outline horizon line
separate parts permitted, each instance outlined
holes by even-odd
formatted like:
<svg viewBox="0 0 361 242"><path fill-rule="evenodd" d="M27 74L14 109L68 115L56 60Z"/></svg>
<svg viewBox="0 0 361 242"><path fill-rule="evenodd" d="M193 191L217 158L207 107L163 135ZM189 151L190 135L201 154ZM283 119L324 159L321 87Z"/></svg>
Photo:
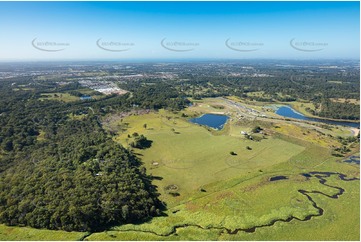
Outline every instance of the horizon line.
<svg viewBox="0 0 361 242"><path fill-rule="evenodd" d="M17 59L12 60L6 59L0 59L0 63L12 63L17 62L15 63L27 62L25 63L34 62L53 62L51 63L58 62L100 62L98 61L105 62L138 62L161 61L168 61L172 62L183 61L181 62L188 61L233 61L256 60L267 60L290 61L356 61L360 62L360 58L138 58L116 59L111 59L107 58L103 59L96 59L92 58L90 59L56 59L58 60L50 59L29 59L25 60Z"/></svg>

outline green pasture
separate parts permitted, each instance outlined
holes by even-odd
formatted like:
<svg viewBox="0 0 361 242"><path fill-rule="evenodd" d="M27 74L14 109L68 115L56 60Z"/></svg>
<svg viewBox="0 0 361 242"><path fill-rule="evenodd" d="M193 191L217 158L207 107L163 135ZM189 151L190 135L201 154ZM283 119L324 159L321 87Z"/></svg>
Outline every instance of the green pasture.
<svg viewBox="0 0 361 242"><path fill-rule="evenodd" d="M65 93L55 92L57 93L43 93L39 99L40 100L53 100L67 102L81 101L80 97L72 95L68 93L63 92ZM85 89L81 89L77 90L79 92L83 94L84 95L90 95L94 99L100 99L104 97L106 95L91 95L91 94L95 91L93 90L83 88Z"/></svg>
<svg viewBox="0 0 361 242"><path fill-rule="evenodd" d="M54 100L66 102L70 102L79 101L80 99L80 98L67 93L48 93L44 94L41 94L42 98L41 96L40 100Z"/></svg>
<svg viewBox="0 0 361 242"><path fill-rule="evenodd" d="M26 227L14 227L6 226L0 223L0 240L15 241L36 241L40 240L45 241L54 241L67 240L69 241L74 240L79 240L84 237L88 233L76 232L55 231L43 229L37 229Z"/></svg>
<svg viewBox="0 0 361 242"><path fill-rule="evenodd" d="M338 199L329 198L321 194L309 194L319 207L324 208L324 215L320 217L314 217L308 221L299 221L294 219L288 223L279 221L270 227L257 228L253 234L241 231L234 235L230 235L225 232L224 227L233 230L239 228L245 229L255 226L266 225L276 219L286 219L292 216L302 220L309 215L319 215L318 211L306 197L297 191L301 189L311 191L318 191L330 196L337 194L338 189L320 184L316 177L307 178L298 173L294 174L278 171L279 172L267 173L252 177L248 175L242 178L236 178L212 184L206 187L207 192L204 194L173 208L168 212L168 216L155 218L150 222L139 225L127 225L116 227L104 233L98 233L88 236L88 240L146 240L270 240L359 240L359 206L352 206L359 203L359 181L340 181L336 175L326 179L328 185L335 186L342 186L346 192ZM286 175L289 179L270 182L269 178L275 175ZM351 177L355 167L349 167L343 171ZM192 226L187 227L174 230L174 226L181 226L185 224ZM338 167L342 164L333 163ZM330 229L336 232L330 234ZM324 170L320 166L320 171Z"/></svg>
<svg viewBox="0 0 361 242"><path fill-rule="evenodd" d="M204 127L190 123L186 120L164 111L147 115L131 116L124 119L122 123L129 123L127 130L117 137L117 140L125 146L130 139L126 137L136 132L144 135L149 139L153 141L151 148L143 150L136 150L137 153L141 154L141 158L149 172L156 176L162 177L163 179L154 183L162 189L166 186L174 184L179 187L180 196L175 198L166 195L163 199L169 200L168 202L176 204L179 200L185 199L192 193L197 191L203 186L210 183L242 175L252 171L272 166L279 163L285 162L293 156L303 151L304 147L287 142L277 138L269 137L258 142L245 139L240 132L242 128L238 128L239 132L232 131L234 136L229 135L226 133L215 135ZM232 151L238 155L230 155ZM251 150L246 149L247 146L251 147ZM146 129L144 123L148 124ZM169 119L166 117L174 117Z"/></svg>
<svg viewBox="0 0 361 242"><path fill-rule="evenodd" d="M212 240L216 239L227 240L267 240L267 234L258 231L271 231L270 227L260 228L254 233L239 232L236 236L224 233L222 228L233 229L241 228L245 229L267 224L276 219L286 219L292 216L301 220L310 215L317 215L318 211L306 197L297 191L301 189L319 191L329 195L335 194L337 189L321 185L316 178L308 179L300 174L310 171L341 171L351 176L359 177L358 166L347 165L330 155L329 147L335 144L335 140L316 131L290 124L283 124L275 129L273 125L264 125L267 136L259 142L247 140L240 134L241 130L249 132L254 125L263 123L241 122L231 118L222 131L216 131L190 123L179 115L162 110L158 113L127 117L123 121L128 126L116 139L123 144L127 145L127 135L137 131L153 141L151 148L143 150L134 150L139 154L151 175L162 178L153 181L158 187L162 200L168 204L167 216L155 218L149 222L139 225L126 225L113 228L107 235L102 233L90 235L89 240L115 239L120 240L132 239L149 240ZM298 230L293 237L288 232L271 235L277 240L286 240L299 239L302 234L301 227L312 232L312 227L307 224L322 223L322 217L315 217L306 222L293 220L289 223L294 225L290 228L286 222L276 222L274 226L289 229ZM183 113L193 116L215 111L213 106L222 105L217 102L200 102ZM338 200L332 199L322 195L312 194L317 200L323 201L325 212L328 208L328 204ZM358 227L350 232L341 234L340 238L358 238L359 232ZM165 186L176 185L179 196L174 197L166 192ZM340 182L346 184L357 193L360 181ZM277 175L286 175L288 179L270 183L269 178ZM185 224L196 226L184 228L178 228L176 233L172 233L175 226L181 226ZM337 235L330 236L323 232L318 238L337 238ZM339 211L333 210L334 216L338 216L341 222L344 218ZM340 184L337 177L330 177L328 181ZM224 113L232 114L232 110L225 105ZM349 203L360 204L354 195ZM355 222L358 217L357 213L351 220ZM230 155L229 151L236 152L235 156ZM326 231L328 225L320 225ZM246 150L247 145L253 150ZM357 205L352 211L359 209ZM143 128L145 122L148 128ZM298 228L298 224L304 225ZM113 237L109 237L110 232Z"/></svg>

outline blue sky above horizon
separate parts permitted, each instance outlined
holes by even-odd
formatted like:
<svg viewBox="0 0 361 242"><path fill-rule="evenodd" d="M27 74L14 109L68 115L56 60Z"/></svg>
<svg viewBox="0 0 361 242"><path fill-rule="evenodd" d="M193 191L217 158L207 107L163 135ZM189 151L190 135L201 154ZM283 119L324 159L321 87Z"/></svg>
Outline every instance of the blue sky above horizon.
<svg viewBox="0 0 361 242"><path fill-rule="evenodd" d="M0 2L0 60L85 60L108 59L191 59L195 58L230 59L269 58L276 59L359 59L360 47L360 2L355 2Z"/></svg>

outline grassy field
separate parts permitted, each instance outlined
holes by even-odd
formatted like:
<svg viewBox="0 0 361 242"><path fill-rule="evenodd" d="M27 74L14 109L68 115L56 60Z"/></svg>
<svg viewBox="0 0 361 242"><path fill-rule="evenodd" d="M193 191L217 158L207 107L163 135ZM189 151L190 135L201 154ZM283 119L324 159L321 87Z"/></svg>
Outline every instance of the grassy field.
<svg viewBox="0 0 361 242"><path fill-rule="evenodd" d="M43 96L39 99L42 100L55 100L59 101L68 102L80 101L80 97L74 96L68 93L45 93L40 95ZM87 89L78 89L80 90L76 90L84 95L89 95L93 93L94 91L95 90ZM90 96L94 99L99 99L104 97L106 95L92 95Z"/></svg>
<svg viewBox="0 0 361 242"><path fill-rule="evenodd" d="M44 141L45 139L45 132L42 130L40 130L39 135L37 137L37 141Z"/></svg>
<svg viewBox="0 0 361 242"><path fill-rule="evenodd" d="M76 232L54 231L47 230L43 229L37 229L25 227L11 227L0 224L0 240L15 241L35 241L39 240L48 241L73 240L71 241L79 240L88 234L86 233Z"/></svg>
<svg viewBox="0 0 361 242"><path fill-rule="evenodd" d="M250 120L236 118L237 113L234 107L219 99L205 99L180 112L164 111L135 114L120 118L114 118L105 126L118 132L113 139L128 148L134 133L142 134L152 141L151 148L133 150L141 158L148 172L156 178L153 182L158 188L161 200L167 204L166 216L157 217L143 224L128 224L111 228L106 232L93 233L85 237L85 233L71 233L19 228L6 233L11 227L0 226L0 237L9 240L50 240L52 235L58 240L140 240L360 240L360 185L359 180L343 181L336 175L327 176L325 185L320 183L320 179L314 175L308 177L309 172L335 172L359 178L359 165L344 163L342 159L331 156L331 147L339 145L335 139L309 125L301 125L280 120ZM223 130L218 131L202 126L190 123L188 119L205 113L222 113L231 116ZM262 134L252 134L252 129L256 126L262 126ZM240 131L249 133L260 141L249 140ZM271 181L270 179L277 176L285 176L283 180ZM340 129L336 131L342 135L347 135L347 130ZM309 191L309 197L301 193L300 190ZM262 110L262 106L247 105ZM322 208L324 212L322 217L318 208ZM257 227L254 232L244 231ZM357 154L360 150L356 148L352 151ZM313 216L310 220L304 221L308 216ZM340 188L344 189L344 193L340 195ZM168 192L171 186L173 193ZM338 199L330 197L338 195ZM333 134L334 130L327 130Z"/></svg>
<svg viewBox="0 0 361 242"><path fill-rule="evenodd" d="M319 146L331 148L338 145L338 141L331 137L322 132L318 132L314 130L299 126L294 125L289 123L277 123L277 125L271 129L274 131L288 136L289 136L301 139L309 142Z"/></svg>
<svg viewBox="0 0 361 242"><path fill-rule="evenodd" d="M353 104L360 105L360 100L356 99L352 99L338 98L332 98L330 99L334 102L338 102L343 103L348 102Z"/></svg>
<svg viewBox="0 0 361 242"><path fill-rule="evenodd" d="M128 225L116 227L111 231L89 235L88 240L359 240L359 206L353 206L359 203L359 181L349 182L341 181L335 176L328 178L328 184L335 186L342 186L345 192L339 199L332 199L320 194L312 194L312 198L325 212L323 216L313 218L305 222L293 220L288 223L278 222L269 227L258 228L254 233L240 232L231 235L225 232L223 228L233 229L240 228L247 228L257 225L264 225L275 219L285 219L292 216L302 220L308 215L317 215L318 211L305 196L299 193L297 189L314 190L330 195L336 194L338 190L320 184L316 178L306 178L299 174L293 175L281 170L286 168L286 163L278 167L278 172L271 174L248 175L242 178L236 178L210 185L205 188L207 195L195 197L190 201L173 208L167 217L154 218L151 222L140 225ZM354 167L345 167L340 163L332 163L333 168L338 168L350 176L357 175ZM289 180L269 182L268 178L276 174L288 175ZM193 225L189 227L181 228L174 230L174 226L179 226L184 224ZM329 164L321 164L318 169L328 168Z"/></svg>
<svg viewBox="0 0 361 242"><path fill-rule="evenodd" d="M318 215L318 211L300 190L318 191L330 195L337 193L337 189L320 184L318 179L313 178L309 179L300 174L312 171L338 171L353 177L359 177L358 166L345 164L330 155L330 148L338 144L336 140L315 130L283 122L277 122L277 125L259 121L251 122L230 119L222 131L216 131L190 123L178 113L172 113L162 110L160 112L126 117L115 125L124 128L115 139L126 146L130 141L128 136L135 132L143 134L153 142L151 148L143 150L134 150L139 154L148 170L152 175L163 178L154 181L168 207L167 216L155 218L150 222L139 225L125 225L116 227L106 233L91 234L86 240L220 240L268 240L269 235L276 240L291 240L302 239L303 231L315 232L314 227L320 228L319 240L328 239L358 240L359 236L359 205L359 181L347 182L339 182L337 177L330 177L328 183L348 187L344 195L348 199L333 199L317 194L311 195L325 211L325 215L313 218L306 222L293 220L289 223L277 222L271 227L258 228L255 233L239 232L234 235L227 234L225 230L245 229L269 224L274 220L295 217L302 220L311 215ZM232 116L234 112L232 108L212 98L205 101L199 101L182 113L193 117L206 113L224 113ZM265 138L258 142L247 140L239 132L244 131L249 132L256 124L264 128ZM355 228L343 228L346 217L337 207L344 207L348 215L355 214L346 224L354 224ZM168 194L166 188L171 185L176 185L178 196ZM287 176L287 180L270 182L270 177L280 175ZM337 234L327 233L327 229L334 227L338 223ZM234 151L237 155L230 155L230 151ZM293 236L289 231L296 231ZM310 235L308 239L317 238ZM272 231L274 226L278 232ZM253 149L247 150L247 145ZM348 206L354 203L358 206Z"/></svg>
<svg viewBox="0 0 361 242"><path fill-rule="evenodd" d="M55 100L59 101L68 102L78 101L81 99L78 97L74 96L67 93L45 93L47 94L42 94L42 98L41 96L40 100Z"/></svg>
<svg viewBox="0 0 361 242"><path fill-rule="evenodd" d="M313 103L307 102L303 102L295 101L293 102L289 102L288 104L294 109L304 115L312 117L316 117L306 110L306 108L310 108L311 110L315 110L315 105L314 107Z"/></svg>
<svg viewBox="0 0 361 242"><path fill-rule="evenodd" d="M136 132L143 134L149 139L153 141L152 147L149 149L137 151L142 155L142 159L145 165L150 172L163 178L163 181L154 181L162 190L165 186L176 184L179 188L180 196L175 198L168 195L162 196L170 204L176 204L178 200L186 199L204 185L231 177L238 176L259 169L268 167L278 163L284 162L293 156L303 151L304 147L270 137L259 142L247 140L240 136L220 135L213 135L206 129L197 125L191 125L186 121L179 119L172 119L168 120L161 114L155 114L147 115L147 130L143 126L145 117L139 116L131 116L124 121L132 124L126 132L119 136L117 140L126 145L127 139L127 135ZM207 174L199 177L199 172L206 170ZM230 155L231 150L238 155ZM253 150L246 150L247 145ZM173 122L176 122L173 127Z"/></svg>

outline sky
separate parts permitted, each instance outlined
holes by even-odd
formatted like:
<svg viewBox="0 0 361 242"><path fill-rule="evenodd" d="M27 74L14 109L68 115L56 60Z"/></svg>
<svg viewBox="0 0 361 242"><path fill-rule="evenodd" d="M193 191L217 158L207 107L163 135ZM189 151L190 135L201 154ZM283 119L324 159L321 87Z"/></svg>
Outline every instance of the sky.
<svg viewBox="0 0 361 242"><path fill-rule="evenodd" d="M0 2L0 61L57 60L121 60L144 59L281 59L359 59L360 51L360 2L355 2Z"/></svg>

